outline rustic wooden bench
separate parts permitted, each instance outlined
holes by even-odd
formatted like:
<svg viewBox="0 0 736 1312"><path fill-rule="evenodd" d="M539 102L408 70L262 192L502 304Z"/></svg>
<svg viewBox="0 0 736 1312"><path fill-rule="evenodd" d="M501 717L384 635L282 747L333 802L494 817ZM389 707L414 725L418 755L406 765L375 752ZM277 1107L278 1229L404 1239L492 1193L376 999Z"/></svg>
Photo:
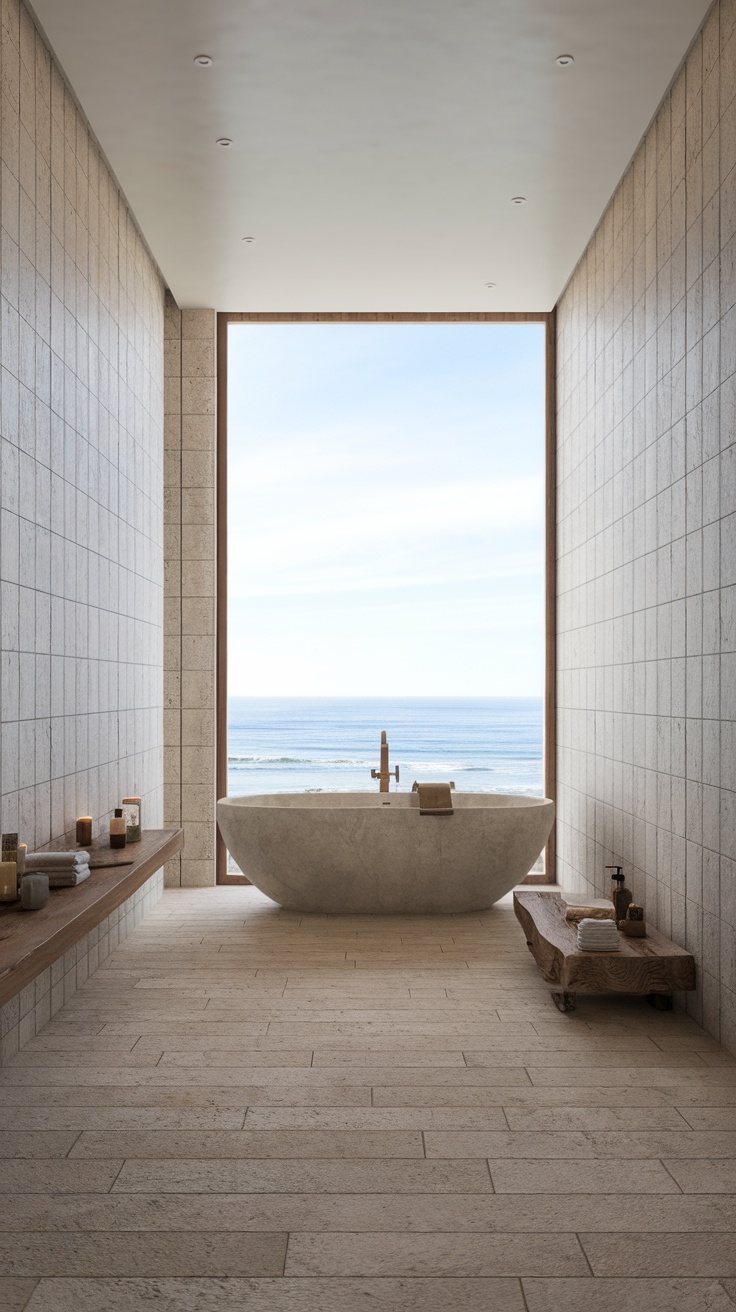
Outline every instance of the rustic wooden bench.
<svg viewBox="0 0 736 1312"><path fill-rule="evenodd" d="M692 955L649 927L645 938L629 938L621 934L621 951L604 953L579 950L577 946L577 928L565 920L566 904L559 893L523 890L514 893L515 914L525 932L528 945L545 979L559 987L550 994L560 1011L574 1010L577 993L627 993L647 996L651 1004L663 1010L671 1009L673 991L695 989L695 965Z"/></svg>

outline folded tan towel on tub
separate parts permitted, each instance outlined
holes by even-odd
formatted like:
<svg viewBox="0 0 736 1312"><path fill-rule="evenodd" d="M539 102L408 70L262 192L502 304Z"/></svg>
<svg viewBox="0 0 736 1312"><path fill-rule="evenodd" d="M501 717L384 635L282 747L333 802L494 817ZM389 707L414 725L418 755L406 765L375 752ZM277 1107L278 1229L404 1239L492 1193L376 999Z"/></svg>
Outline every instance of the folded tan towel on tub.
<svg viewBox="0 0 736 1312"><path fill-rule="evenodd" d="M418 783L417 788L421 815L433 815L450 816L454 814L450 785L446 783Z"/></svg>

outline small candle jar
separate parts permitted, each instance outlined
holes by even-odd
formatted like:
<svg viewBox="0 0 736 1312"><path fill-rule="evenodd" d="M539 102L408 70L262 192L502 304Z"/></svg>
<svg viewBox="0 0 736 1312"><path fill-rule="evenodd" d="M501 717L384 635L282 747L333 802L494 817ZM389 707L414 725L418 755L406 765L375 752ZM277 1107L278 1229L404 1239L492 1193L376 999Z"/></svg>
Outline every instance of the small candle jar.
<svg viewBox="0 0 736 1312"><path fill-rule="evenodd" d="M141 829L141 797L124 797L122 801L123 814L126 822L126 840L128 844L141 841L142 834Z"/></svg>
<svg viewBox="0 0 736 1312"><path fill-rule="evenodd" d="M40 909L49 901L49 878L47 874L39 873L28 873L22 879L20 885L20 896L22 908L27 911Z"/></svg>
<svg viewBox="0 0 736 1312"><path fill-rule="evenodd" d="M76 843L86 848L92 841L92 818L88 816L80 816L76 822Z"/></svg>
<svg viewBox="0 0 736 1312"><path fill-rule="evenodd" d="M0 864L0 902L6 903L15 902L18 896L18 885L17 866L16 861L2 861Z"/></svg>

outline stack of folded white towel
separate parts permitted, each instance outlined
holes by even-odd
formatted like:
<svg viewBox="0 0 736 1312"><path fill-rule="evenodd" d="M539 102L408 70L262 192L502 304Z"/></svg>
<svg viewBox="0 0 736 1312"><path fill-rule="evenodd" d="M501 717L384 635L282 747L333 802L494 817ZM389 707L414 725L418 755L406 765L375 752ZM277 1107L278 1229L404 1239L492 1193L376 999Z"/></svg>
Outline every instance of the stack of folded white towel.
<svg viewBox="0 0 736 1312"><path fill-rule="evenodd" d="M604 952L619 951L621 946L619 933L614 920L585 918L578 923L577 945L580 950Z"/></svg>
<svg viewBox="0 0 736 1312"><path fill-rule="evenodd" d="M68 852L39 852L27 854L24 873L39 872L48 875L50 888L75 886L88 878L90 873L90 857L87 851L72 851Z"/></svg>

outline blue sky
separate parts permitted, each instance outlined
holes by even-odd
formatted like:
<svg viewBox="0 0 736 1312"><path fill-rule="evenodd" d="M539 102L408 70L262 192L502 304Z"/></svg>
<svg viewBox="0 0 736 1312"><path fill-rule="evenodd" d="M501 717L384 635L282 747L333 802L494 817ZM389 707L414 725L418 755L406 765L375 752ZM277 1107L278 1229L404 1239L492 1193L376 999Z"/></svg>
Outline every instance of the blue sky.
<svg viewBox="0 0 736 1312"><path fill-rule="evenodd" d="M380 696L538 696L543 685L544 328L538 324L314 324L236 324L229 327L228 561L229 695Z"/></svg>

